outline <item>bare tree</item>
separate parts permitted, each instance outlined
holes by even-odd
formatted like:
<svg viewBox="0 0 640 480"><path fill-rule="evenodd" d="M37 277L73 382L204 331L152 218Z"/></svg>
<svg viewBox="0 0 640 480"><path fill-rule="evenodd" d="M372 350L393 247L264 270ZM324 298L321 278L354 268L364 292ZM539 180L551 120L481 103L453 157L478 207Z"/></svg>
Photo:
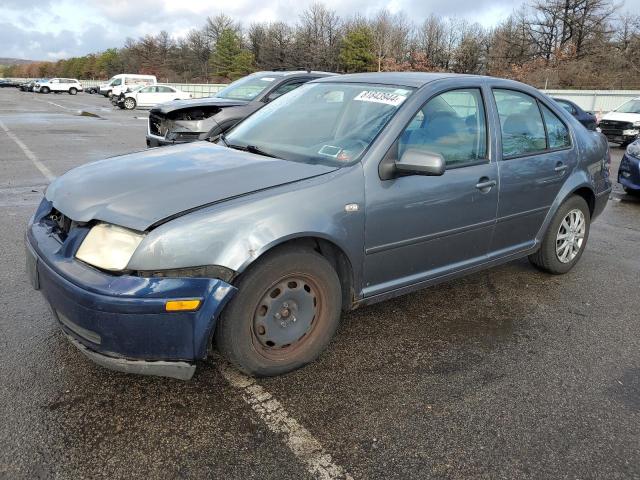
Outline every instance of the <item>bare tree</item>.
<svg viewBox="0 0 640 480"><path fill-rule="evenodd" d="M380 72L385 59L392 58L397 62L401 62L406 53L408 55L410 35L412 28L411 24L403 13L391 14L387 9L382 9L376 14L371 23L371 29L373 36L373 40L378 68Z"/></svg>

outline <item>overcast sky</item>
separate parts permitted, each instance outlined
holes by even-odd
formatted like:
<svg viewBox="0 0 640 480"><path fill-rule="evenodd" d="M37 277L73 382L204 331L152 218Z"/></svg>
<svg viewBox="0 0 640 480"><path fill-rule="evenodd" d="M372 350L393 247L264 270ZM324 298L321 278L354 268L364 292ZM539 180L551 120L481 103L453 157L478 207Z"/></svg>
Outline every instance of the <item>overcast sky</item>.
<svg viewBox="0 0 640 480"><path fill-rule="evenodd" d="M293 23L299 13L314 0L107 0L0 0L0 56L41 60L52 60L100 51L110 47L121 47L127 37L136 37L166 29L174 37L183 36L190 28L203 26L207 16L223 12L247 25L255 21L269 21L282 20ZM358 13L368 16L385 7L394 12L402 10L417 23L432 13L444 16L457 16L489 26L495 25L521 4L522 0L326 0L322 3L345 17ZM626 9L640 11L640 0L626 0Z"/></svg>

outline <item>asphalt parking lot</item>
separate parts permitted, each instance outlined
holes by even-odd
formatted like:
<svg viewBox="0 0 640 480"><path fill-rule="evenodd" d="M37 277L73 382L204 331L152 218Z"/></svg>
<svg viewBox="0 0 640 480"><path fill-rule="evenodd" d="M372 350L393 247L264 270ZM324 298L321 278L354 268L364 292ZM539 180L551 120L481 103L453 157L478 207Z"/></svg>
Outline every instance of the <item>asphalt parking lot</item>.
<svg viewBox="0 0 640 480"><path fill-rule="evenodd" d="M523 260L344 315L337 336L320 360L290 375L249 383L214 357L199 367L192 382L126 375L102 369L80 355L60 334L42 296L30 288L25 275L23 237L26 225L51 177L88 161L145 149L146 112L114 110L102 95L38 95L4 88L0 93L0 309L0 478L234 478L286 479L351 477L355 479L462 478L640 479L640 199L626 196L617 184L604 214L593 224L587 249L576 269L561 277L542 274ZM614 179L623 150L612 146ZM99 116L79 116L79 109Z"/></svg>

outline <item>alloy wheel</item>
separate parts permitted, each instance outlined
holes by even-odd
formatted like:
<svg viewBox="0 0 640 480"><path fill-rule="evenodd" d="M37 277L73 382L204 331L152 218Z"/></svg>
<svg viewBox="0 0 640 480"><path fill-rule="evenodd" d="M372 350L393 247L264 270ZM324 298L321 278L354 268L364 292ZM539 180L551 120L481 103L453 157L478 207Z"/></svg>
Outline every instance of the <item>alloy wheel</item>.
<svg viewBox="0 0 640 480"><path fill-rule="evenodd" d="M586 232L586 221L584 213L579 209L571 209L561 223L556 238L556 254L559 261L563 263L570 263L578 254L583 245Z"/></svg>

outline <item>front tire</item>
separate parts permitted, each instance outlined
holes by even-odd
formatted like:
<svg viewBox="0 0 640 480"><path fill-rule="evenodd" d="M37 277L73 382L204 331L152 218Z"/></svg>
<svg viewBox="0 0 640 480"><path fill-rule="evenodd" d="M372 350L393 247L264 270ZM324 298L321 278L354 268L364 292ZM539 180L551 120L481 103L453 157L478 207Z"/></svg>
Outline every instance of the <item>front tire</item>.
<svg viewBox="0 0 640 480"><path fill-rule="evenodd" d="M126 97L123 103L125 109L130 110L131 110L135 109L136 105L136 100L130 97Z"/></svg>
<svg viewBox="0 0 640 480"><path fill-rule="evenodd" d="M552 274L563 274L568 272L579 260L585 250L590 230L590 211L586 202L582 197L575 195L564 202L559 208L549 226L543 238L540 249L529 257L530 262L539 269Z"/></svg>
<svg viewBox="0 0 640 480"><path fill-rule="evenodd" d="M283 374L299 368L316 359L327 346L334 334L339 322L341 311L341 286L336 272L328 260L315 251L296 248L283 249L267 254L242 275L237 285L239 291L224 311L217 327L215 339L219 350L238 369L250 375L271 376Z"/></svg>
<svg viewBox="0 0 640 480"><path fill-rule="evenodd" d="M77 93L77 89L73 87L71 88L70 88L68 93L71 95L76 95Z"/></svg>
<svg viewBox="0 0 640 480"><path fill-rule="evenodd" d="M50 89L48 87L44 87L40 89L40 92L46 94L50 93Z"/></svg>

